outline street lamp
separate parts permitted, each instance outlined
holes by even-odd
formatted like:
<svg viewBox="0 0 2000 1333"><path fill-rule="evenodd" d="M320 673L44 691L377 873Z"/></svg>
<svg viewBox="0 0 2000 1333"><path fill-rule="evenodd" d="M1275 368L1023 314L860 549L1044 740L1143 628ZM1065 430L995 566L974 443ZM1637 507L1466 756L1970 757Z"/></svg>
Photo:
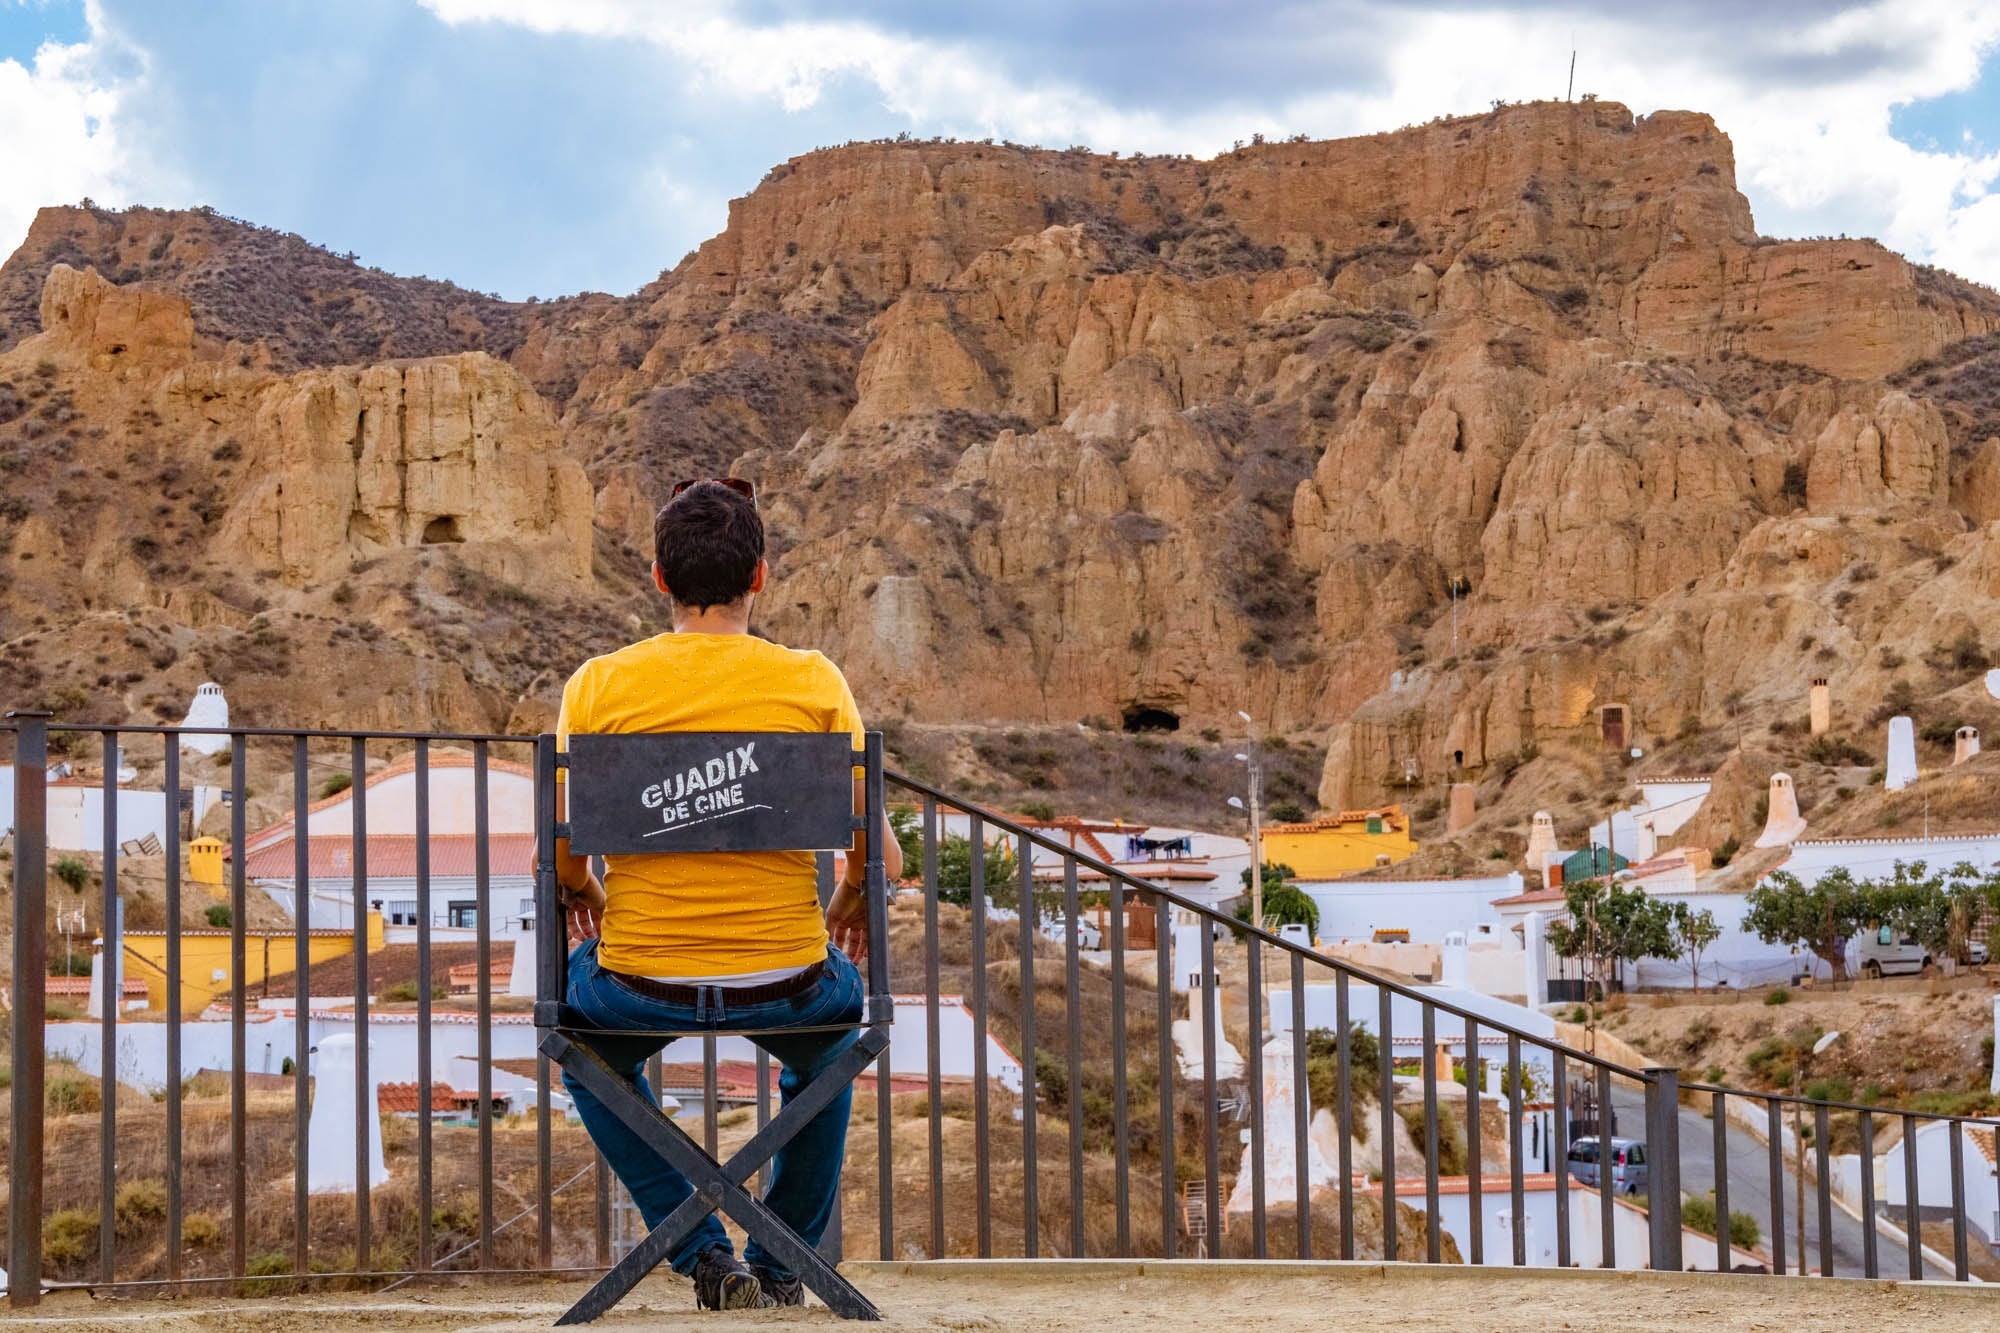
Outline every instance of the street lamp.
<svg viewBox="0 0 2000 1333"><path fill-rule="evenodd" d="M1797 1219L1797 1271L1800 1276L1807 1275L1806 1225L1804 1172L1805 1168L1802 1109L1806 1075L1810 1067L1810 1061L1823 1053L1839 1040L1841 1033L1837 1030L1823 1034L1807 1054L1801 1055L1797 1067L1797 1084L1792 1105L1795 1140L1794 1178ZM1718 1219L1718 1226L1726 1229L1728 1219ZM1825 1153L1827 1145L1821 1143L1818 1148L1821 1153Z"/></svg>

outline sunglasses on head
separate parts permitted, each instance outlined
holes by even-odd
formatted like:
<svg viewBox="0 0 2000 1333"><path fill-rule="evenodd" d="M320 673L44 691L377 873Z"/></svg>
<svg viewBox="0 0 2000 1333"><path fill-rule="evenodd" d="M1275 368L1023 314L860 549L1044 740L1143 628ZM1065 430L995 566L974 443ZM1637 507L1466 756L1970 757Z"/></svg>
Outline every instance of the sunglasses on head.
<svg viewBox="0 0 2000 1333"><path fill-rule="evenodd" d="M748 499L755 501L755 488L752 482L741 478L727 477L725 478L698 478L683 480L675 484L671 493L671 497L678 497L693 486L709 482L723 486Z"/></svg>

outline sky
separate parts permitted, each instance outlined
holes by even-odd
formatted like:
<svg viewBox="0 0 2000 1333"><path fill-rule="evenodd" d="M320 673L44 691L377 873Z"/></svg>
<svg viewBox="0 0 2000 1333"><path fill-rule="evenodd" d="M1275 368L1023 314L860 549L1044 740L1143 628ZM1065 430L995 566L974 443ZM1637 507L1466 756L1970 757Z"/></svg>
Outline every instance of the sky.
<svg viewBox="0 0 2000 1333"><path fill-rule="evenodd" d="M1255 134L1342 137L1563 93L1574 48L1576 88L1634 108L1706 110L1734 139L1741 187L1765 235L1872 235L1909 256L2000 287L2000 0L1651 0L1646 5L1558 0L1067 0L0 0L0 255L17 246L38 207L90 198L103 205L213 206L403 274L427 274L512 298L637 289L725 224L729 199L749 192L773 164L819 146L902 132L1207 157Z"/></svg>

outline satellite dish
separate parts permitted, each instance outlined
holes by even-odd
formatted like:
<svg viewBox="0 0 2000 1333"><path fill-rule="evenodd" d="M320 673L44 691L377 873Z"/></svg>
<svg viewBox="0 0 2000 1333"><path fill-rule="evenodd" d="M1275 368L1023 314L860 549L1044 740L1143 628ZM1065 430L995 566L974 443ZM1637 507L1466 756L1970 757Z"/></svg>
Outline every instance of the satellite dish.
<svg viewBox="0 0 2000 1333"><path fill-rule="evenodd" d="M1985 678L1985 686L1989 695L2000 701L2000 667L1987 671Z"/></svg>

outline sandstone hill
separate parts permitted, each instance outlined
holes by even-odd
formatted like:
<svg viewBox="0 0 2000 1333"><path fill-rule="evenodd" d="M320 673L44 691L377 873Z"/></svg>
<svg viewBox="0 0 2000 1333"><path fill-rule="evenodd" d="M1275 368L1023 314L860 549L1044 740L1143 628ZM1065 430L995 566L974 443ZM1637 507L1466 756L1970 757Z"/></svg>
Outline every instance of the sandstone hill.
<svg viewBox="0 0 2000 1333"><path fill-rule="evenodd" d="M729 227L638 293L518 304L366 269L298 240L205 213L47 209L0 274L0 687L12 698L57 694L89 716L167 716L205 676L240 684L260 720L533 725L576 657L660 621L636 585L655 503L675 478L733 472L759 481L775 545L763 630L840 659L870 712L917 729L992 723L1073 736L1077 721L1222 729L1244 707L1270 732L1325 749L1318 801L1348 807L1469 775L1498 804L1555 802L1572 786L1625 775L1630 746L1712 763L1732 728L1789 727L1812 675L1833 678L1840 733L1876 749L1875 708L1893 695L1929 722L1999 720L1973 678L2000 634L2000 296L1860 240L1762 238L1736 185L1730 141L1706 116L1586 102L1529 104L1348 141L1256 143L1207 161L959 142L856 143L791 159L731 207ZM1060 758L1013 769L961 744L943 766L1010 793L1065 785Z"/></svg>

